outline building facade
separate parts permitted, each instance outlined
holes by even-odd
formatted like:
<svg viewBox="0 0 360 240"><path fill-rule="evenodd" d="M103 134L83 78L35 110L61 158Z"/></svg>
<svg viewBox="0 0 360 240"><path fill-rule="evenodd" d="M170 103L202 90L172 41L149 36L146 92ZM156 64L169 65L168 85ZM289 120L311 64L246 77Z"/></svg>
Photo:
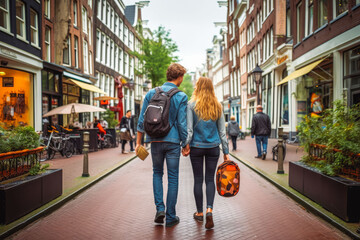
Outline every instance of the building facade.
<svg viewBox="0 0 360 240"><path fill-rule="evenodd" d="M37 131L41 131L41 72L42 66L41 53L41 46L40 42L42 30L41 13L41 2L36 0L3 0L0 5L0 40L0 105L1 109L0 113L1 125L4 127L9 127L21 125L26 125L33 126Z"/></svg>

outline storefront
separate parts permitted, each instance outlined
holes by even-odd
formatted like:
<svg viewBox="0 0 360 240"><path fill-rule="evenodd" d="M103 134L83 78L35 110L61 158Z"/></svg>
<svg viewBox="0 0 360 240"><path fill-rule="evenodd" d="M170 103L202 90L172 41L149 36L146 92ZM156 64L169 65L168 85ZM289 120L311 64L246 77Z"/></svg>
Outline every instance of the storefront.
<svg viewBox="0 0 360 240"><path fill-rule="evenodd" d="M347 101L349 106L360 103L360 45L359 45L354 48L345 52L344 53L344 88L345 92L347 95Z"/></svg>
<svg viewBox="0 0 360 240"><path fill-rule="evenodd" d="M6 128L10 128L18 126L26 126L28 125L33 126L34 113L33 92L33 82L34 76L30 73L9 68L0 68L0 111L1 109L0 116L1 122L0 126Z"/></svg>
<svg viewBox="0 0 360 240"><path fill-rule="evenodd" d="M61 73L56 71L45 68L42 71L42 115L46 114L49 111L62 105L61 84ZM61 115L54 115L52 116L47 118L47 121L44 118L43 123L48 122L50 124L54 124L52 125L58 124L62 125L63 124L63 120Z"/></svg>

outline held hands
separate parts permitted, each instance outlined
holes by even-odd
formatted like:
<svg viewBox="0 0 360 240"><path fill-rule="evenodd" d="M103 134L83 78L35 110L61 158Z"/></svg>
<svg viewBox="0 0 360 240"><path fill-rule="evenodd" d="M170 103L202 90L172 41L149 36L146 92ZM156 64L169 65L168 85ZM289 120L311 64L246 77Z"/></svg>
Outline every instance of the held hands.
<svg viewBox="0 0 360 240"><path fill-rule="evenodd" d="M187 156L190 154L190 148L189 144L185 146L182 150L182 155L186 157Z"/></svg>
<svg viewBox="0 0 360 240"><path fill-rule="evenodd" d="M229 154L225 154L223 155L224 157L224 162L229 161L230 161Z"/></svg>

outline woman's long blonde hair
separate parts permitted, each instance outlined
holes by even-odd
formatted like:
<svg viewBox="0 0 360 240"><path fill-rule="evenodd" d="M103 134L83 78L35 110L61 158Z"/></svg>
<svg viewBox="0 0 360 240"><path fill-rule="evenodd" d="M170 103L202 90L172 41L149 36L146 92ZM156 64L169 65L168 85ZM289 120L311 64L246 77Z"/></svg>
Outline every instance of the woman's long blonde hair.
<svg viewBox="0 0 360 240"><path fill-rule="evenodd" d="M207 121L211 119L215 121L221 117L222 111L222 107L218 100L217 100L212 82L209 78L204 77L200 77L196 83L196 86L190 101L195 102L195 109L194 107L195 112L201 120Z"/></svg>

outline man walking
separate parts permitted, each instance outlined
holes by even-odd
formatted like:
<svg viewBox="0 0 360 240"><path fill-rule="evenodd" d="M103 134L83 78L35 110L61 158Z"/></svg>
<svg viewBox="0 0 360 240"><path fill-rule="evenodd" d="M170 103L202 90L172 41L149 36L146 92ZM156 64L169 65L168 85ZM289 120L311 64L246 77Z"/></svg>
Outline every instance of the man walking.
<svg viewBox="0 0 360 240"><path fill-rule="evenodd" d="M130 151L133 152L134 152L133 144L133 140L135 137L135 131L133 118L131 116L131 110L129 110L125 113L127 114L121 119L120 126L122 128L126 128L129 133L130 137L129 139L130 147ZM127 142L127 140L122 140L122 153L129 153L125 151L125 146Z"/></svg>
<svg viewBox="0 0 360 240"><path fill-rule="evenodd" d="M268 137L270 136L271 130L271 124L270 119L268 115L262 112L263 110L262 106L258 104L257 108L257 112L253 117L252 121L251 134L252 138L254 138L254 134L257 137L255 137L258 155L254 157L257 158L261 158L265 160L267 152ZM263 148L261 151L261 144Z"/></svg>
<svg viewBox="0 0 360 240"><path fill-rule="evenodd" d="M169 119L169 123L170 129L166 136L162 137L152 137L147 134L146 138L146 142L151 142L151 152L153 164L153 191L156 208L155 223L163 223L166 216L166 226L170 227L178 224L180 220L176 213L175 206L177 201L180 149L180 143L183 148L187 137L187 131L186 112L188 97L182 92L177 92L170 98ZM174 88L179 87L187 70L179 64L174 63L167 68L167 82L161 86L162 91L168 92L171 97ZM146 94L138 123L137 132L137 140L136 153L141 144L141 140L145 130L144 125L144 113L149 111L148 107L150 101L159 90L153 89ZM166 203L166 214L165 213L165 205L163 199L163 186L162 182L164 161L166 161L168 176L168 187ZM153 111L160 107L151 105ZM153 117L155 122L158 121L157 118ZM161 108L161 113L166 110Z"/></svg>

